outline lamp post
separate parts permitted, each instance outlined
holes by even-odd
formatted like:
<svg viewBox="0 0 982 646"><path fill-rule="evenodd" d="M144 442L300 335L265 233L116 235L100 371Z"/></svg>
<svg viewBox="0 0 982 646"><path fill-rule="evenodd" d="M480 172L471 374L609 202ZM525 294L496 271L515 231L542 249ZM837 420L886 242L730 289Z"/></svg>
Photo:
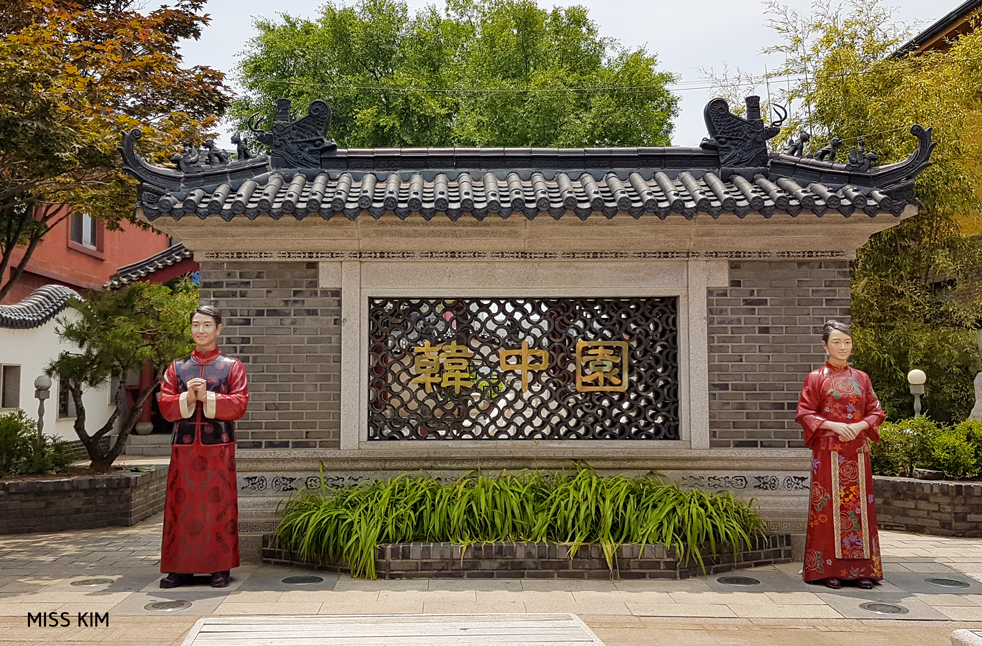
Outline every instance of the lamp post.
<svg viewBox="0 0 982 646"><path fill-rule="evenodd" d="M39 400L36 446L32 459L33 465L33 471L36 472L41 468L40 462L42 457L44 444L43 427L44 405L44 400L50 397L50 390L52 383L50 378L43 374L34 380L35 391L35 397Z"/></svg>
<svg viewBox="0 0 982 646"><path fill-rule="evenodd" d="M39 438L42 436L44 408L44 400L49 398L50 394L50 389L52 385L51 379L45 375L41 375L35 379L34 383L35 391L35 397L39 400L38 419L37 427Z"/></svg>
<svg viewBox="0 0 982 646"><path fill-rule="evenodd" d="M921 404L920 397L925 391L926 374L922 370L914 369L909 372L907 377L910 385L910 391L914 396L914 419L920 418L921 408Z"/></svg>

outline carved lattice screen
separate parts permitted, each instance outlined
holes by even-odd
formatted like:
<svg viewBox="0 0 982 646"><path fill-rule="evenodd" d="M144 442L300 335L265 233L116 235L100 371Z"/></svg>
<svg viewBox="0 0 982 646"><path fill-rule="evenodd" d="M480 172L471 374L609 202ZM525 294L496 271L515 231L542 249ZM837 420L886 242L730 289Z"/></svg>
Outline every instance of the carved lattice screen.
<svg viewBox="0 0 982 646"><path fill-rule="evenodd" d="M369 440L528 439L613 439L636 440L679 439L677 297L636 298L371 298L369 305Z"/></svg>

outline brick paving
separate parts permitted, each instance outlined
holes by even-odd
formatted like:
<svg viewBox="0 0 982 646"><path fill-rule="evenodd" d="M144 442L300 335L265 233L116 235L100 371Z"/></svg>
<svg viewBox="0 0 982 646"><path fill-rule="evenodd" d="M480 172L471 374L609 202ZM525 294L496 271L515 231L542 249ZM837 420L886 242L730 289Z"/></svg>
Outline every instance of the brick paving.
<svg viewBox="0 0 982 646"><path fill-rule="evenodd" d="M131 527L0 537L0 646L61 643L115 645L179 644L200 616L425 613L540 613L571 612L580 616L608 646L684 645L688 644L822 646L862 645L921 646L948 644L951 632L958 628L982 628L982 539L947 538L882 531L886 583L871 592L848 589L836 593L800 582L798 563L771 566L740 572L760 580L758 586L735 588L718 582L719 575L682 580L424 580L366 581L320 571L321 583L305 586L288 585L281 579L303 571L273 566L247 565L234 571L233 585L222 591L203 586L167 591L158 589L160 516ZM901 620L871 616L858 605L870 601L898 604L909 611ZM27 625L27 613L69 613L71 626L41 628ZM77 626L77 613L109 613L110 627L89 628ZM143 609L149 603L180 599L192 602L190 608L169 613ZM968 588L946 588L927 583L926 578L947 578L968 582ZM73 580L108 578L112 582L89 587L72 586Z"/></svg>

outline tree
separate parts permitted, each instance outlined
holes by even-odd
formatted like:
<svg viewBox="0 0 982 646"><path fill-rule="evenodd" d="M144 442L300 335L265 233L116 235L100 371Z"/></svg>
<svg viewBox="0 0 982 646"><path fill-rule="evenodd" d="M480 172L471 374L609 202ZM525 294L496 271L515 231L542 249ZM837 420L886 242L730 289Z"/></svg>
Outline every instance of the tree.
<svg viewBox="0 0 982 646"><path fill-rule="evenodd" d="M182 68L178 45L182 39L198 37L208 18L200 13L205 0L178 0L174 7L162 7L144 14L139 0L20 0L0 6L0 155L0 300L22 274L42 238L75 207L115 228L124 220L134 223L132 206L136 200L136 182L122 173L122 162L116 150L121 132L136 126L148 128L145 154L162 162L174 152L174 145L186 139L199 142L226 107L230 97L221 73L206 67ZM24 250L20 260L3 283L16 249Z"/></svg>
<svg viewBox="0 0 982 646"><path fill-rule="evenodd" d="M79 313L75 320L60 319L59 337L77 347L78 351L64 351L50 364L46 372L60 380L61 386L67 388L76 409L75 429L96 470L108 470L124 448L127 438L139 419L146 400L160 384L169 365L175 359L189 354L192 349L189 318L198 305L198 290L186 279L172 288L137 281L114 291L95 292L87 300L75 300L70 305ZM90 436L88 431L82 394L87 389L102 387L114 380L119 384L113 398L118 405L108 420ZM130 371L142 369L147 363L152 367L153 383L138 393L113 442L106 450L100 446L100 440L112 432L121 413L126 374Z"/></svg>
<svg viewBox="0 0 982 646"><path fill-rule="evenodd" d="M964 420L973 406L972 380L981 366L975 331L982 326L982 301L974 287L982 277L982 244L961 234L959 219L979 218L982 150L980 132L982 32L974 30L958 38L949 51L896 58L891 54L910 37L904 26L894 23L880 0L855 0L845 5L818 4L810 16L803 16L776 2L769 3L770 23L782 41L764 52L783 54L786 62L776 73L782 83L789 82L777 100L792 106L792 115L777 142L796 134L800 127L811 132L813 148L825 145L834 134L844 141L843 153L864 136L866 149L877 152L880 164L901 160L916 144L907 129L916 122L931 128L938 145L932 156L933 165L918 177L914 193L921 203L919 215L872 237L851 264L853 324L856 336L855 365L870 374L890 418L909 417L913 405L905 374L914 367L928 373L926 411L937 420Z"/></svg>
<svg viewBox="0 0 982 646"><path fill-rule="evenodd" d="M280 22L258 20L259 35L250 41L239 68L246 95L233 103L232 113L243 128L252 114L273 115L275 99L288 96L300 107L317 98L328 98L335 115L331 134L342 147L525 146L544 147L561 146L668 145L678 101L665 87L675 77L657 70L657 59L643 48L627 51L613 40L601 37L582 6L541 10L533 0L449 0L443 12L431 5L412 16L402 0L361 0L350 8L328 1L316 22L283 15Z"/></svg>

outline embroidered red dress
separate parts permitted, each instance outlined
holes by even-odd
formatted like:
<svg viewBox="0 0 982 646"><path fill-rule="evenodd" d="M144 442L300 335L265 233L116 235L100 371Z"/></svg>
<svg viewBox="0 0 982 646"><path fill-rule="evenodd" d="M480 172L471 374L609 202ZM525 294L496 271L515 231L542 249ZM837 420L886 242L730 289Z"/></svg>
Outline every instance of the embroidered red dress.
<svg viewBox="0 0 982 646"><path fill-rule="evenodd" d="M805 581L814 581L826 578L882 580L882 568L878 538L868 442L879 442L878 429L885 417L867 374L850 367L838 367L827 364L807 376L799 401L796 420L804 428L804 442L813 452L810 501L803 576ZM825 420L852 424L864 420L870 427L851 441L842 441L833 431L819 428Z"/></svg>
<svg viewBox="0 0 982 646"><path fill-rule="evenodd" d="M239 566L239 557L234 422L245 414L249 396L245 371L239 360L223 356L217 348L204 354L195 351L188 357L174 361L165 374L159 405L162 415L174 424L171 461L168 475L161 554L161 572L190 574L219 572ZM187 380L200 377L207 380L206 401L188 405Z"/></svg>

